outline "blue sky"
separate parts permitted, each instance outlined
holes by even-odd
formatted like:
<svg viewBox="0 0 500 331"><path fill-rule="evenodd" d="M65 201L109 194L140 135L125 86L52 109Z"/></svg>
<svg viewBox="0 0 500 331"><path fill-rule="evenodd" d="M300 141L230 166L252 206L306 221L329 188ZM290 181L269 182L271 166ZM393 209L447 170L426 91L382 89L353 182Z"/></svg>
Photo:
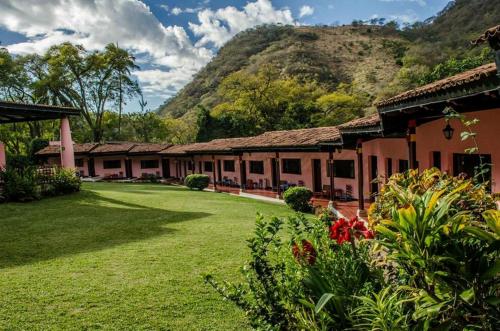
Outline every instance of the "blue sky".
<svg viewBox="0 0 500 331"><path fill-rule="evenodd" d="M238 0L232 1L210 0L59 0L1 0L0 5L0 42L14 54L42 53L51 45L67 41L83 45L89 49L99 49L112 41L129 50L136 56L140 69L133 74L141 85L152 110L188 83L193 75L210 61L220 47L235 34L247 28L264 23L303 24L348 24L354 19L369 19L375 17L382 17L404 23L420 21L434 15L446 6L449 0L292 0ZM138 109L137 100L129 100L126 110L133 111Z"/></svg>

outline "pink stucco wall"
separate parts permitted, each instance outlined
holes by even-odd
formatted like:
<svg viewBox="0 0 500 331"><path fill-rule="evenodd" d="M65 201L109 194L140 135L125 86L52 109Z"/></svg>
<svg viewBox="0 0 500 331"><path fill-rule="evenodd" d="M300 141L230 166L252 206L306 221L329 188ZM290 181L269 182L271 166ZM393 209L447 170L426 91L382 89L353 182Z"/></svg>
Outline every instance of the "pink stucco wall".
<svg viewBox="0 0 500 331"><path fill-rule="evenodd" d="M193 159L186 157L164 157L164 159L168 160L169 164L170 172L169 176L165 176L168 177L177 178L177 177L181 178L185 178L185 177L193 172L192 170L187 169L187 174L185 168L188 168L188 163ZM160 173L162 173L161 164L161 160L160 163L160 170L159 168ZM179 174L177 174L177 167L179 167ZM184 163L186 163L186 167L184 167Z"/></svg>
<svg viewBox="0 0 500 331"><path fill-rule="evenodd" d="M75 166L76 171L81 175L79 176L85 177L89 176L88 171L88 159L84 157L75 156L75 160L82 159L83 159L83 166L81 167ZM46 164L48 165L55 166L61 166L61 157L48 157L47 160Z"/></svg>
<svg viewBox="0 0 500 331"><path fill-rule="evenodd" d="M298 185L301 180L305 186L313 190L313 173L312 169L313 159L321 159L322 185L329 185L329 177L327 177L327 167L328 153L324 152L282 152L278 154L280 159L292 159L301 158L301 174L287 174L280 171L280 181L286 181L289 183ZM272 180L272 172L271 159L275 158L276 153L262 152L243 153L242 159L246 162L247 180L251 180L255 183L261 182L264 188L271 186ZM216 176L218 176L218 164L217 160L221 160L221 165L223 168L223 160L235 160L235 172L226 172L222 167L222 178L226 177L241 184L240 173L240 166L238 156L227 155L215 155L215 167ZM345 190L347 185L351 185L353 189L353 196L357 198L357 184L356 179L344 178L335 177L335 187L339 189ZM334 160L353 160L355 165L355 169L357 169L357 163L355 151L351 150L344 150L340 153L334 153ZM250 173L250 160L260 161L264 161L264 174L258 174ZM212 161L212 156L207 155L205 156L196 156L195 159L197 173L199 161ZM202 172L208 175L212 181L213 172Z"/></svg>
<svg viewBox="0 0 500 331"><path fill-rule="evenodd" d="M125 156L107 156L103 157L94 157L95 172L97 177L107 177L113 175L115 175L119 177L125 177ZM120 168L110 169L104 169L103 166L103 161L106 160L120 160L121 162L121 166Z"/></svg>
<svg viewBox="0 0 500 331"><path fill-rule="evenodd" d="M377 156L377 164L379 183L379 190L381 184L387 179L388 163L388 159L392 159L392 173L398 172L399 160L408 160L408 146L406 138L380 138L364 142L362 143L363 159L364 191L363 191L365 199L368 199L370 195L371 165L371 156Z"/></svg>
<svg viewBox="0 0 500 331"><path fill-rule="evenodd" d="M139 178L144 176L142 175L155 175L159 177L163 176L162 175L162 167L161 158L158 156L132 156L134 157L130 157L132 164L132 177L135 177ZM158 162L158 167L154 168L150 168L144 169L141 168L141 160L157 160Z"/></svg>
<svg viewBox="0 0 500 331"><path fill-rule="evenodd" d="M440 119L422 125L417 127L416 135L417 139L417 157L420 169L427 168L432 166L432 151L441 151L441 162L442 170L447 172L453 175L453 153L465 154L464 150L473 146L472 140L461 141L460 134L465 129L459 120L451 120L450 124L455 130L452 140L446 140L443 135L442 131L446 124L444 119ZM500 192L500 142L499 135L500 131L499 127L500 123L500 108L483 111L463 114L467 120L478 119L479 123L473 126L472 130L477 134L477 138L480 154L491 154L492 160L492 191L496 193Z"/></svg>

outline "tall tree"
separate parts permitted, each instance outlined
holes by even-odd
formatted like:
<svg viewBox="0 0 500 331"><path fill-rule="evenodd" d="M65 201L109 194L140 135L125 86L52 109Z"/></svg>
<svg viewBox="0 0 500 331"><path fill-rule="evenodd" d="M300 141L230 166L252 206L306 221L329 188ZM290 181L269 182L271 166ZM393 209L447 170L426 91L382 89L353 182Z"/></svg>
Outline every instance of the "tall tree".
<svg viewBox="0 0 500 331"><path fill-rule="evenodd" d="M140 90L137 83L130 78L130 71L136 67L132 56L125 50L119 48L113 44L108 44L103 52L89 52L81 46L64 43L63 44L51 47L46 54L50 79L54 84L51 88L55 95L61 103L81 109L83 117L92 131L94 141L101 141L103 136L103 116L106 110L118 101L121 94L130 97L138 94Z"/></svg>

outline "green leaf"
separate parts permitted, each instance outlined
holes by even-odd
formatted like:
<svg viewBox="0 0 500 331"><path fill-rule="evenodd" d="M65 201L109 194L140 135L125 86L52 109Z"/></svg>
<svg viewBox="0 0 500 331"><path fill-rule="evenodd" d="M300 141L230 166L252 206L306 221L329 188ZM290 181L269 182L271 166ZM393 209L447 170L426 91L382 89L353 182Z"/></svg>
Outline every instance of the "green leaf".
<svg viewBox="0 0 500 331"><path fill-rule="evenodd" d="M328 302L328 301L334 297L335 296L331 293L324 293L317 303L315 309L315 313L318 314Z"/></svg>
<svg viewBox="0 0 500 331"><path fill-rule="evenodd" d="M497 239L492 234L476 227L468 226L464 228L464 231L478 238L479 239L486 241L490 243L492 243Z"/></svg>
<svg viewBox="0 0 500 331"><path fill-rule="evenodd" d="M486 222L489 228L498 236L500 236L500 211L498 210L486 210L482 215Z"/></svg>
<svg viewBox="0 0 500 331"><path fill-rule="evenodd" d="M472 148L467 148L463 151L468 154L473 154L479 151L480 150L476 147L470 147Z"/></svg>
<svg viewBox="0 0 500 331"><path fill-rule="evenodd" d="M486 298L486 302L487 302L491 305L492 305L496 306L500 304L500 297L495 296L491 296Z"/></svg>
<svg viewBox="0 0 500 331"><path fill-rule="evenodd" d="M483 273L480 277L481 280L486 280L491 279L495 277L499 274L500 274L500 260L498 259L497 259L492 267L491 267Z"/></svg>
<svg viewBox="0 0 500 331"><path fill-rule="evenodd" d="M472 304L475 298L475 295L474 288L471 288L464 291L460 294L460 297L465 301L470 304Z"/></svg>

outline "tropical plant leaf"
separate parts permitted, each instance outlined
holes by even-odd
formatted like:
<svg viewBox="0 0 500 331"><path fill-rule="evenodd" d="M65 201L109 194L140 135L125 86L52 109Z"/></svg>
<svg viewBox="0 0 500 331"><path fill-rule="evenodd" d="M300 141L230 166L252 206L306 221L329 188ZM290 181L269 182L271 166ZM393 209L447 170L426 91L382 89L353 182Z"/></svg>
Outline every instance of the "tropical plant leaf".
<svg viewBox="0 0 500 331"><path fill-rule="evenodd" d="M323 308L334 296L334 294L330 293L324 293L317 303L315 307L315 313L318 314Z"/></svg>

